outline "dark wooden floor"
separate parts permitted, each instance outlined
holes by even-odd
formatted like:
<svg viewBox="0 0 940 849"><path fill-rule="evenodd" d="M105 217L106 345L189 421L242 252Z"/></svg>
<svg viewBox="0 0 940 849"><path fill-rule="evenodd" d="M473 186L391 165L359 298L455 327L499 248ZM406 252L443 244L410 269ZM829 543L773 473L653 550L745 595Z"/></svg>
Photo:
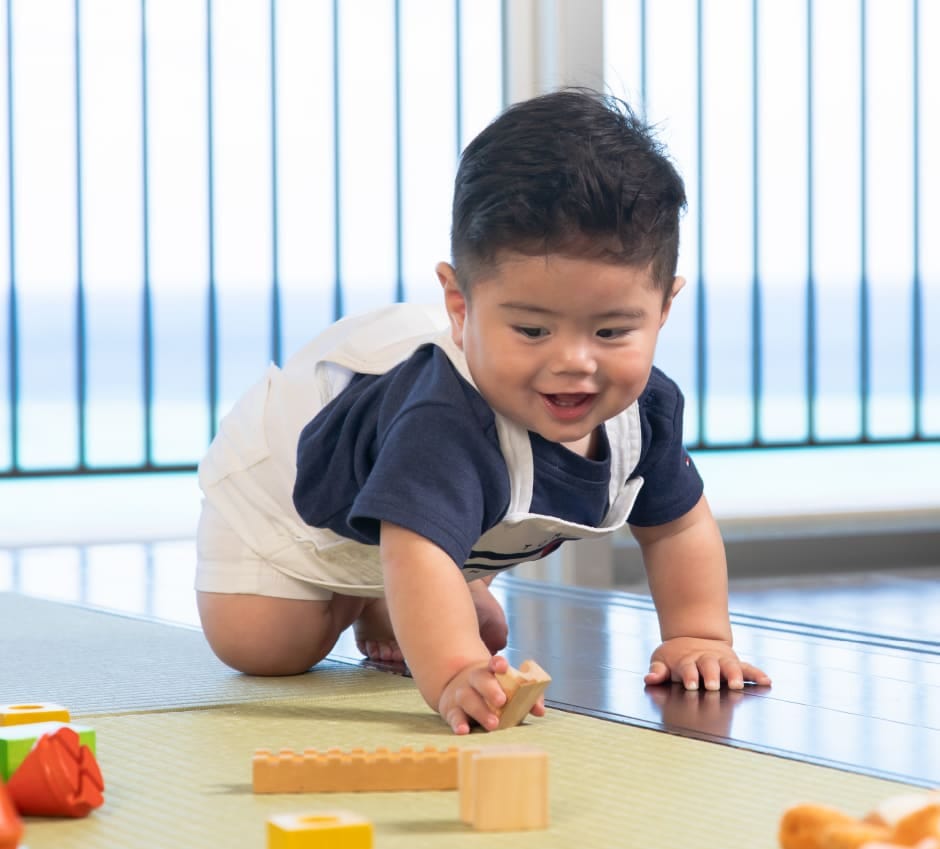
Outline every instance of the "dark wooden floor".
<svg viewBox="0 0 940 849"><path fill-rule="evenodd" d="M775 680L771 688L750 687L741 692L686 692L675 686L645 688L642 679L658 637L656 618L648 597L611 588L591 589L506 577L493 587L507 610L511 631L508 658L515 665L532 656L554 676L547 696L552 706L581 713L931 787L940 785L940 572L940 568L733 581L731 598L736 645L741 655L763 667ZM0 550L0 589L197 627L191 583L194 546L192 541L76 546L53 546ZM344 636L334 654L335 659L362 664L351 638Z"/></svg>
<svg viewBox="0 0 940 849"><path fill-rule="evenodd" d="M937 571L927 570L901 577L841 576L828 587L818 578L768 592L752 583L731 596L737 610L764 608L764 612L733 614L737 651L766 670L775 681L772 687L749 686L742 692L686 692L680 685L644 687L650 650L659 642L656 615L648 598L635 594L542 584L534 581L506 580L501 591L510 622L509 661L515 665L531 656L554 676L547 700L554 707L928 787L940 787L940 619L936 615L940 593ZM337 657L361 663L349 639L337 646ZM871 627L858 627L859 620L869 620Z"/></svg>

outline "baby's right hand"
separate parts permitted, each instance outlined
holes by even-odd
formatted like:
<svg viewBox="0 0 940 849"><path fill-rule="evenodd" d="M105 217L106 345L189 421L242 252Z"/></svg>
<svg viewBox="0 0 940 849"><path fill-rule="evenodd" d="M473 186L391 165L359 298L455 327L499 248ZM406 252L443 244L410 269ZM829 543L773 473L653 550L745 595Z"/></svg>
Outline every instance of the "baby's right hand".
<svg viewBox="0 0 940 849"><path fill-rule="evenodd" d="M499 723L499 712L506 703L506 695L495 676L509 670L508 660L496 654L486 662L470 664L455 675L445 686L438 703L438 712L457 735L469 734L471 720L475 721L488 731L495 730Z"/></svg>

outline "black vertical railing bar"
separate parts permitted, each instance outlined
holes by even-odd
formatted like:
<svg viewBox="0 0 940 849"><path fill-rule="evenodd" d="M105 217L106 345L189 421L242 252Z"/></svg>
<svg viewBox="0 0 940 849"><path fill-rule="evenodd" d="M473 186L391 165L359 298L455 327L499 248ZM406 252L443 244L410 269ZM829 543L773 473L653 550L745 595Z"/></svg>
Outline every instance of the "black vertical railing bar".
<svg viewBox="0 0 940 849"><path fill-rule="evenodd" d="M648 55L647 51L648 45L648 17L647 0L640 0L639 12L640 58L640 109L644 122L648 121Z"/></svg>
<svg viewBox="0 0 940 849"><path fill-rule="evenodd" d="M147 40L147 0L141 0L140 7L141 117L141 187L142 239L142 285L141 302L143 413L144 437L144 465L149 468L154 465L153 440L153 409L154 389L153 346L154 342L150 242L150 161L149 138L149 99L148 92L149 78Z"/></svg>
<svg viewBox="0 0 940 849"><path fill-rule="evenodd" d="M920 37L919 33L920 11L920 0L912 0L912 250L913 256L912 279L912 373L913 435L916 440L924 437L923 413L924 389L924 359L923 312L924 304L921 275L921 220L920 197L921 158L920 141Z"/></svg>
<svg viewBox="0 0 940 849"><path fill-rule="evenodd" d="M279 228L279 217L278 124L279 118L278 103L277 46L277 0L270 0L269 12L270 92L271 198L271 281L270 304L271 313L270 344L272 362L280 365L282 349Z"/></svg>
<svg viewBox="0 0 940 849"><path fill-rule="evenodd" d="M455 88L455 124L456 146L456 160L459 160L463 146L463 53L462 44L463 40L462 21L462 0L455 0L454 9L454 58Z"/></svg>
<svg viewBox="0 0 940 849"><path fill-rule="evenodd" d="M859 22L859 70L860 74L859 97L860 118L859 122L860 150L859 189L860 193L859 226L860 237L859 304L859 384L860 406L860 434L862 443L870 441L869 413L870 397L870 315L868 267L868 113L867 0L859 0L860 17Z"/></svg>
<svg viewBox="0 0 940 849"><path fill-rule="evenodd" d="M342 318L344 311L342 277L342 258L341 247L342 243L341 220L341 134L340 119L341 115L340 92L340 62L339 58L340 44L339 0L333 0L332 5L333 97L333 142L334 164L333 204L334 228L334 274L333 315L334 319Z"/></svg>
<svg viewBox="0 0 940 849"><path fill-rule="evenodd" d="M81 69L81 15L80 0L74 0L73 9L74 108L75 150L76 264L75 323L76 386L78 469L87 468L87 364L85 274L84 261L83 172Z"/></svg>
<svg viewBox="0 0 940 849"><path fill-rule="evenodd" d="M402 163L402 53L401 8L400 0L394 0L394 95L395 120L394 124L395 176L395 255L396 259L395 280L395 302L402 302L405 298L403 271L403 186Z"/></svg>
<svg viewBox="0 0 940 849"><path fill-rule="evenodd" d="M807 172L806 195L806 237L807 241L806 258L805 321L806 438L809 445L816 442L816 407L817 385L815 250L814 214L815 198L815 164L814 143L815 137L814 114L814 77L813 0L806 0L806 166Z"/></svg>
<svg viewBox="0 0 940 849"><path fill-rule="evenodd" d="M704 114L704 89L703 80L704 60L703 27L703 0L696 0L696 146L696 208L697 253L696 268L697 279L696 318L696 356L697 426L698 430L697 447L707 445L706 420L706 394L707 390L706 369L706 338L707 326L706 301L704 223Z"/></svg>
<svg viewBox="0 0 940 849"><path fill-rule="evenodd" d="M7 204L8 220L7 224L8 248L8 362L7 366L10 442L10 464L11 474L19 471L19 404L20 400L19 383L19 332L17 290L17 255L16 251L15 180L13 48L12 0L6 0L6 30L5 34L6 48L7 142Z"/></svg>
<svg viewBox="0 0 940 849"><path fill-rule="evenodd" d="M218 332L215 225L214 123L213 27L213 9L212 0L206 0L206 65L207 153L207 236L208 240L207 301L207 396L209 419L209 439L215 438L218 397Z"/></svg>
<svg viewBox="0 0 940 849"><path fill-rule="evenodd" d="M756 447L762 443L761 412L763 397L762 371L763 367L762 296L760 273L760 232L759 221L760 199L760 147L759 116L760 94L758 65L759 57L759 0L752 0L752 77L751 82L752 110L752 262L751 337L752 444Z"/></svg>

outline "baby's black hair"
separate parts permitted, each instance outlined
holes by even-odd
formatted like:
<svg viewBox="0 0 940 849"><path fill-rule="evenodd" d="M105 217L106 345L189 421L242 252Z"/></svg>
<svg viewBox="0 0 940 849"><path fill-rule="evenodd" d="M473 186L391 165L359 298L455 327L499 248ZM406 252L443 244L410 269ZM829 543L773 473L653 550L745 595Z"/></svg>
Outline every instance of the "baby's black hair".
<svg viewBox="0 0 940 849"><path fill-rule="evenodd" d="M606 261L617 264L650 267L653 284L668 297L675 276L679 241L679 217L687 202L683 181L650 129L622 100L587 89L567 88L512 105L471 141L461 156L454 189L451 238L452 259L461 288L468 293L474 281L495 267L503 253L516 253L531 256L555 254Z"/></svg>

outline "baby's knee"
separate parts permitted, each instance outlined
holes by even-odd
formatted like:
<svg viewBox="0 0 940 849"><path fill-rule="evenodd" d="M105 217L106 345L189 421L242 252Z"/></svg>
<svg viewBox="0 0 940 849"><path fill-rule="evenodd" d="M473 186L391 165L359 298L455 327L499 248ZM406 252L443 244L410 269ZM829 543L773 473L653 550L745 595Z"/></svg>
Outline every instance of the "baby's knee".
<svg viewBox="0 0 940 849"><path fill-rule="evenodd" d="M301 674L320 662L332 649L338 635L333 633L327 602L274 598L264 596L199 592L197 596L198 609L204 633L211 648L218 658L229 667L246 674L262 676L281 676Z"/></svg>

